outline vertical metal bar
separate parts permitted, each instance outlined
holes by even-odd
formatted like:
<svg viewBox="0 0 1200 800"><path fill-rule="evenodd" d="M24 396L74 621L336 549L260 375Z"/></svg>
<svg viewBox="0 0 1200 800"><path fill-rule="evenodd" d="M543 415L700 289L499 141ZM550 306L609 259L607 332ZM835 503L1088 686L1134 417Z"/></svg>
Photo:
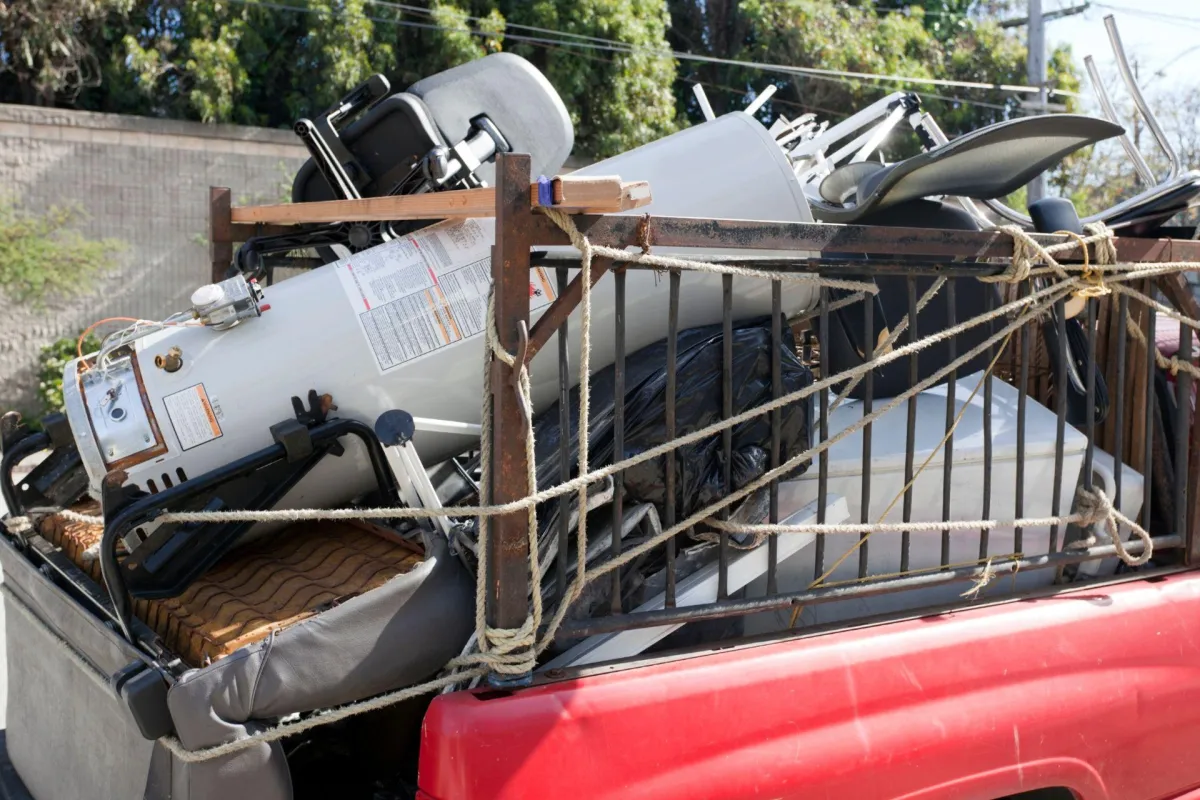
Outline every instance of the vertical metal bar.
<svg viewBox="0 0 1200 800"><path fill-rule="evenodd" d="M781 281L775 280L771 283L772 294L771 355L772 399L776 399L783 395L781 366L782 330L782 290ZM774 409L770 415L771 433L770 468L775 470L781 462L781 439L782 409ZM778 537L773 535L768 538L767 594L777 594ZM779 522L778 480L772 480L769 485L769 523L774 524Z"/></svg>
<svg viewBox="0 0 1200 800"><path fill-rule="evenodd" d="M669 275L669 306L667 348L666 405L666 436L668 441L673 441L676 436L677 351L678 341L680 285L680 274L678 270L672 270ZM677 500L676 481L676 451L672 449L666 453L665 509L665 526L670 529L676 522ZM672 537L666 542L666 580L664 598L664 608L674 608L676 603L676 538Z"/></svg>
<svg viewBox="0 0 1200 800"><path fill-rule="evenodd" d="M1024 485L1026 411L1028 388L1031 334L1033 330L1031 322L1020 328L1020 355L1018 388L1016 464L1014 511L1017 520L1024 516ZM1023 529L1017 525L1014 529L1014 552L1021 553L1023 546ZM1022 282L1018 291L1020 297L1027 297L1031 290L1027 282Z"/></svg>
<svg viewBox="0 0 1200 800"><path fill-rule="evenodd" d="M992 443L993 370L988 369L984 379L983 398L983 462L981 519L986 520L991 517L991 488L993 452ZM980 532L979 545L979 559L984 560L989 556L990 534L989 528L982 528ZM995 291L990 287L985 287L985 313L993 311L995 304ZM987 349L987 355L989 365L995 357L995 345Z"/></svg>
<svg viewBox="0 0 1200 800"><path fill-rule="evenodd" d="M209 214L209 242L212 282L216 283L224 280L233 258L231 209L232 205L231 189L224 187L210 187Z"/></svg>
<svg viewBox="0 0 1200 800"><path fill-rule="evenodd" d="M1070 357L1066 341L1065 298L1056 301L1054 308L1057 341L1056 363L1057 369L1054 377L1056 418L1056 431L1054 461L1054 483L1052 489L1052 516L1058 516L1061 508L1062 492L1062 481L1068 386L1067 370ZM1059 526L1056 522L1050 528L1048 552L1056 552L1058 548Z"/></svg>
<svg viewBox="0 0 1200 800"><path fill-rule="evenodd" d="M951 491L953 460L953 435L948 435L943 454L942 520L947 522L951 517ZM950 371L947 377L947 387L945 421L945 432L950 434L956 413L955 404L957 369ZM947 308L947 319L946 324L948 328L956 325L955 295L956 280L950 277L945 285ZM947 529L942 531L941 554L941 566L948 569L950 562L951 530ZM949 362L956 360L956 337L950 337L947 341Z"/></svg>
<svg viewBox="0 0 1200 800"><path fill-rule="evenodd" d="M1113 455L1114 459L1114 490L1115 496L1112 500L1115 508L1120 510L1123 481L1124 447L1126 359L1126 348L1128 305L1128 295L1120 294L1118 300L1118 310L1116 352L1117 367L1114 391L1115 396L1114 419L1112 423L1114 427Z"/></svg>
<svg viewBox="0 0 1200 800"><path fill-rule="evenodd" d="M569 480L571 475L570 396L569 351L568 345L569 333L567 318L557 330L559 389L559 422L561 431L559 453L559 473L561 481ZM568 550L570 538L570 513L577 499L570 495L563 495L558 502L559 519L558 525L557 576L556 593L560 603L566 595L568 583ZM556 269L559 296L561 297L568 284L568 271L565 266Z"/></svg>
<svg viewBox="0 0 1200 800"><path fill-rule="evenodd" d="M867 467L871 464L873 422L863 426L862 474L861 479L860 524L870 524L871 477L873 470ZM869 295L863 299L864 317L864 357L869 362L875 358L874 298ZM864 375L863 417L869 416L873 412L874 369ZM867 532L860 535L858 577L863 579L867 576L869 565L869 540Z"/></svg>
<svg viewBox="0 0 1200 800"><path fill-rule="evenodd" d="M1191 374L1184 370L1179 370L1176 376L1176 411L1174 456L1172 460L1174 468L1173 504L1174 514L1174 533L1187 537L1187 499L1188 491L1187 480L1188 476L1191 408ZM1192 357L1192 329L1185 324L1179 323L1179 348L1176 356L1180 362L1189 363Z"/></svg>
<svg viewBox="0 0 1200 800"><path fill-rule="evenodd" d="M914 474L914 458L917 404L918 398L914 394L907 402L907 429L904 480L905 484L903 503L903 522L909 522L912 518L912 506ZM917 298L916 281L911 276L906 282L908 301L908 342L918 341ZM907 572L909 568L910 545L911 533L906 530L901 535L901 547L900 572ZM909 386L919 383L918 353L914 351L909 358Z"/></svg>
<svg viewBox="0 0 1200 800"><path fill-rule="evenodd" d="M530 200L530 156L521 154L500 154L496 161L496 224L492 263L496 332L501 347L517 353L523 328L527 329L529 320L529 262L533 222ZM523 511L494 517L489 539L486 617L489 627L511 629L520 628L527 617L530 586L527 517ZM513 389L516 370L497 359L492 362L491 384L493 415L493 439L491 472L493 502L500 504L519 500L528 494L524 420L518 397ZM512 680L494 673L489 677L494 684Z"/></svg>
<svg viewBox="0 0 1200 800"><path fill-rule="evenodd" d="M1098 301L1094 298L1090 298L1086 301L1087 319L1086 339L1087 345L1087 366L1085 380L1086 413L1085 432L1087 443L1085 454L1083 479L1085 489L1092 489L1095 439L1095 419L1096 409L1095 402L1096 362L1095 335ZM1056 506L1054 513L1059 513Z"/></svg>
<svg viewBox="0 0 1200 800"><path fill-rule="evenodd" d="M1157 367L1155 355L1156 323L1156 312L1153 306L1147 304L1146 311L1147 318L1145 337L1147 342L1146 357L1146 366L1145 427L1144 444L1143 517L1142 526L1147 530L1151 530L1151 519L1153 476L1153 457L1155 409L1156 405L1155 382Z"/></svg>
<svg viewBox="0 0 1200 800"><path fill-rule="evenodd" d="M614 462L624 459L625 411L625 373L626 277L624 269L617 269L614 273L615 330L614 391ZM623 496L624 490L623 473L619 472L614 475L613 522L610 552L614 559L621 555L621 535L623 527ZM611 575L611 610L614 615L622 613L620 570L614 570Z"/></svg>
<svg viewBox="0 0 1200 800"><path fill-rule="evenodd" d="M830 337L829 328L829 290L823 286L820 291L820 309L818 329L820 351L819 354L821 379L829 376L830 363L829 346ZM818 455L818 497L817 524L824 524L826 520L826 509L828 493L828 449L826 448ZM819 392L819 434L821 443L827 441L829 436L829 391ZM824 572L825 548L825 534L819 533L815 535L814 556L814 575L821 576Z"/></svg>
<svg viewBox="0 0 1200 800"><path fill-rule="evenodd" d="M733 359L732 293L733 289L733 275L723 275L722 309L723 326L722 369L722 419L729 419L733 414L733 387L732 383ZM721 532L719 540L717 600L723 600L728 598L729 535L725 532ZM723 471L723 487L726 495L732 493L732 429L727 428L722 433ZM728 511L724 509L720 515L721 519L728 519Z"/></svg>

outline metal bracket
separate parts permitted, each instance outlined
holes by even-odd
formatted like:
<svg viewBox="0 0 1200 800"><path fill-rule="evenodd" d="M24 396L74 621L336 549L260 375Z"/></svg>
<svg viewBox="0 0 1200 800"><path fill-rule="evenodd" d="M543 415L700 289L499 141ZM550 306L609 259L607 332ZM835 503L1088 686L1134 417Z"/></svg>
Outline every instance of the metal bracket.
<svg viewBox="0 0 1200 800"><path fill-rule="evenodd" d="M285 420L270 427L270 431L274 441L284 447L288 463L297 463L306 459L314 453L314 446L308 427L297 420Z"/></svg>
<svg viewBox="0 0 1200 800"><path fill-rule="evenodd" d="M401 498L406 505L414 508L439 509L443 507L426 469L411 442L415 429L414 419L407 411L391 410L379 416L375 424L375 432L384 448L388 463L400 491ZM447 517L436 517L434 521L438 528L449 539L452 526Z"/></svg>
<svg viewBox="0 0 1200 800"><path fill-rule="evenodd" d="M174 724L167 703L168 685L158 670L140 661L134 661L124 667L111 678L114 691L123 700L143 737L151 741L159 739L174 732Z"/></svg>
<svg viewBox="0 0 1200 800"><path fill-rule="evenodd" d="M291 400L296 420L308 427L324 424L330 411L336 411L337 407L333 402L332 396L328 394L318 395L315 390L310 389L308 393L308 409L305 408L303 403L299 397L293 396Z"/></svg>

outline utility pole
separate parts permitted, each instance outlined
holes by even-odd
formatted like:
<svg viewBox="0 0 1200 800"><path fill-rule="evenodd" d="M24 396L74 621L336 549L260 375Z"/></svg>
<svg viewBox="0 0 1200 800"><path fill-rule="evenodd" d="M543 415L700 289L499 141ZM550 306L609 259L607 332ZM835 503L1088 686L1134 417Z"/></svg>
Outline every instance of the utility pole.
<svg viewBox="0 0 1200 800"><path fill-rule="evenodd" d="M1044 114L1048 98L1047 89L1045 31L1041 0L1028 0L1027 71L1029 84L1038 88L1036 114ZM1041 173L1033 179L1027 186L1027 202L1031 203L1044 197L1046 189L1045 173Z"/></svg>

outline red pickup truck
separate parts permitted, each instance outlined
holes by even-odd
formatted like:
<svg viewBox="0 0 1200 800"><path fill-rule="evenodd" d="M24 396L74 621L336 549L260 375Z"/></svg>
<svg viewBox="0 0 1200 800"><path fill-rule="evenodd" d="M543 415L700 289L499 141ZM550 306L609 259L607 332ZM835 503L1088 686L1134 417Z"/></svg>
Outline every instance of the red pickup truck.
<svg viewBox="0 0 1200 800"><path fill-rule="evenodd" d="M457 693L435 699L423 723L419 795L430 800L551 797L598 798L908 798L924 800L997 800L1014 797L1053 800L1158 800L1200 797L1200 709L1190 701L1200 688L1200 575L1182 571L889 622L878 622L784 642L739 645L722 651L606 668L513 692Z"/></svg>

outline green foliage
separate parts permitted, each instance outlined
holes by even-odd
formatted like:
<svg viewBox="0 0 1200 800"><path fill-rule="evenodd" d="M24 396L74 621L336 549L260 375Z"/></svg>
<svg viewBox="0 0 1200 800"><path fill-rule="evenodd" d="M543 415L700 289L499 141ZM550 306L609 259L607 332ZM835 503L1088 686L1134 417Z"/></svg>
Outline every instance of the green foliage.
<svg viewBox="0 0 1200 800"><path fill-rule="evenodd" d="M1023 4L1012 0L411 0L407 5L371 0L276 0L271 4L224 0L79 0L77 34L103 85L83 89L73 104L84 108L165 117L283 127L322 110L373 72L384 72L398 89L433 73L503 49L519 53L539 66L564 98L576 127L576 154L602 158L670 133L684 121L701 119L689 86L702 81L718 114L743 107L771 80L780 90L761 112L764 119L813 111L835 120L904 85L893 82L825 76L791 76L728 63L675 62L672 49L722 59L993 83L1026 83L1023 28L1001 29L993 22L1000 14L1019 13ZM913 84L949 135L1015 116L1019 101L1010 91L942 88ZM1067 51L1059 50L1050 58L1049 81L1070 90L1079 86ZM38 7L72 7L66 0L39 0ZM0 102L16 94L0 80ZM529 42L528 36L558 41Z"/></svg>
<svg viewBox="0 0 1200 800"><path fill-rule="evenodd" d="M111 15L121 16L130 13L134 0L17 0L17 2L0 2L0 96L11 93L22 103L52 104L57 98L71 103L84 87L100 85L101 73L93 44L94 39L101 38L104 21Z"/></svg>
<svg viewBox="0 0 1200 800"><path fill-rule="evenodd" d="M76 294L88 288L89 278L111 266L115 257L124 245L113 239L89 240L73 227L83 214L72 206L55 206L40 214L19 211L12 202L0 200L0 290L14 301L39 303L51 296Z"/></svg>
<svg viewBox="0 0 1200 800"><path fill-rule="evenodd" d="M731 0L698 4L690 0L671 0L672 42L676 48L721 58L837 70L1000 84L1026 84L1026 49L1020 31L1002 29L989 17L983 16L980 0L936 0L848 4L834 0ZM703 82L717 114L743 107L771 80L780 88L762 114L769 119L781 113L793 118L808 111L836 121L899 88L917 92L943 129L951 136L1017 115L1019 103L1012 93L995 90L962 89L828 76L782 76L728 64L686 64L681 71L685 80L676 86L677 98L693 121L701 118L687 84ZM1048 62L1049 83L1074 91L1079 85L1067 50L1057 50Z"/></svg>
<svg viewBox="0 0 1200 800"><path fill-rule="evenodd" d="M77 357L78 337L60 339L53 343L42 348L39 359L37 396L41 409L41 416L62 411L64 402L62 384L64 370L68 362ZM83 353L97 352L100 346L99 338L89 334L83 341Z"/></svg>

